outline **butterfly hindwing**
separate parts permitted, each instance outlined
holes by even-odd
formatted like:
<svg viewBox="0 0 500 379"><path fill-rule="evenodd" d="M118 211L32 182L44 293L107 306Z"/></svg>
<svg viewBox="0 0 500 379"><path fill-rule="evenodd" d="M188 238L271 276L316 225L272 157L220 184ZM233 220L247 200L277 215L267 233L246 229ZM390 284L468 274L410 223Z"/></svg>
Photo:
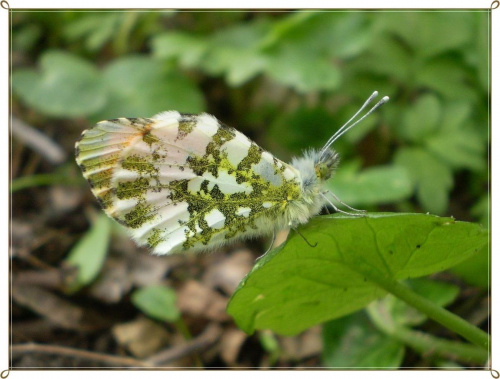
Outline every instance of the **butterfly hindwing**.
<svg viewBox="0 0 500 379"><path fill-rule="evenodd" d="M300 195L300 179L295 169L272 156L235 129L224 126L215 118L207 114L195 115L184 115L174 111L161 113L151 118L122 118L100 122L94 127L84 132L76 147L77 161L106 213L125 226L138 243L148 245L157 254L173 253L188 249L202 250L242 236L269 233L277 226L286 227L287 221L282 216L290 201L297 199Z"/></svg>

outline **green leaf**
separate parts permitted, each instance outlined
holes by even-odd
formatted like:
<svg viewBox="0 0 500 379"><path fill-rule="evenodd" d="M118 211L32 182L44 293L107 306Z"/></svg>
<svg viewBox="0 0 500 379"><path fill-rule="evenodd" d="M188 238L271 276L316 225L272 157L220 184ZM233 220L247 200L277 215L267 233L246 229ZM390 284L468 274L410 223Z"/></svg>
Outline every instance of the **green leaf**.
<svg viewBox="0 0 500 379"><path fill-rule="evenodd" d="M476 20L476 29L475 31L471 49L469 51L469 60L476 68L476 75L483 91L487 92L490 84L490 73L489 66L490 62L489 58L490 24L488 20L489 16L487 12L478 12L475 14Z"/></svg>
<svg viewBox="0 0 500 379"><path fill-rule="evenodd" d="M407 198L412 194L412 182L406 169L396 166L386 166L372 167L358 172L358 165L350 164L343 164L337 171L332 179L328 183L328 189L344 202L350 205L369 204L379 204L397 202Z"/></svg>
<svg viewBox="0 0 500 379"><path fill-rule="evenodd" d="M40 25L29 23L18 30L12 34L12 40L11 45L13 50L23 52L23 54L29 53L34 47L39 40L43 33Z"/></svg>
<svg viewBox="0 0 500 379"><path fill-rule="evenodd" d="M439 123L441 116L441 106L440 102L435 94L428 94L420 97L404 114L402 128L398 129L402 137L409 141L416 142L420 142L433 133L439 128Z"/></svg>
<svg viewBox="0 0 500 379"><path fill-rule="evenodd" d="M83 287L91 283L98 275L102 267L107 254L110 235L110 220L105 214L101 214L91 228L78 242L71 250L63 264L74 267L78 269L76 277L68 284L66 289L70 293L76 292Z"/></svg>
<svg viewBox="0 0 500 379"><path fill-rule="evenodd" d="M175 291L168 287L161 285L154 285L150 286L144 287L134 292L131 297L132 303L140 310L148 316L161 321L174 322L180 318L180 312L176 304L177 299Z"/></svg>
<svg viewBox="0 0 500 379"><path fill-rule="evenodd" d="M382 27L392 32L399 38L403 39L408 45L412 47L417 55L426 58L437 55L450 50L457 49L466 44L470 41L473 34L474 17L472 12L438 12L434 11L422 12L414 12L403 11L399 12L394 12L380 13L379 21Z"/></svg>
<svg viewBox="0 0 500 379"><path fill-rule="evenodd" d="M86 48L90 51L95 51L99 49L116 35L118 28L127 14L123 12L86 12L77 19L67 24L62 31L63 36L69 41L74 42L74 41L83 40Z"/></svg>
<svg viewBox="0 0 500 379"><path fill-rule="evenodd" d="M295 12L274 22L268 33L263 39L260 46L262 50L269 52L283 46L294 46L307 55L324 56L348 59L360 53L370 46L373 36L371 23L367 22L368 16L362 12L354 13L314 11L305 11L301 12Z"/></svg>
<svg viewBox="0 0 500 379"><path fill-rule="evenodd" d="M178 59L182 66L190 68L202 65L204 56L209 50L210 46L205 38L192 35L185 33L172 31L155 36L152 41L152 48L155 57L163 59Z"/></svg>
<svg viewBox="0 0 500 379"><path fill-rule="evenodd" d="M263 18L256 18L255 21L232 25L228 27L217 30L211 37L211 44L214 49L218 47L239 49L258 48L263 38L271 26L271 22L267 19Z"/></svg>
<svg viewBox="0 0 500 379"><path fill-rule="evenodd" d="M418 330L413 330L405 325L407 320L397 320L398 312L395 313L393 308L385 300L373 301L366 309L372 323L376 326L378 330L391 337L391 339L403 343L415 351L419 353L429 361L433 361L442 357L481 366L488 358L488 352L487 348L489 339L488 335L479 329L475 330L481 335L481 340L486 340L482 347L476 346L456 340L452 340L440 338L434 336ZM465 329L476 329L472 325L452 314L450 319L455 318L464 324ZM443 309L432 305L438 311Z"/></svg>
<svg viewBox="0 0 500 379"><path fill-rule="evenodd" d="M397 341L381 333L372 326L363 311L337 319L328 322L323 325L323 345L322 362L325 367L338 368L365 368L370 369L378 368L382 369L399 368L404 358L404 345Z"/></svg>
<svg viewBox="0 0 500 379"><path fill-rule="evenodd" d="M258 48L261 40L269 28L269 22L264 19L258 19L254 22L244 24L222 29L210 36L207 41L209 50L200 62L200 67L205 71L212 75L223 75L228 83L232 86L237 86L241 85L262 71L266 64L267 58Z"/></svg>
<svg viewBox="0 0 500 379"><path fill-rule="evenodd" d="M13 91L25 102L30 106L45 114L57 117L77 117L91 114L102 108L106 101L106 93L97 70L92 64L72 54L60 51L48 51L42 55L39 63L40 69L36 71L31 69L20 69L15 71L12 78Z"/></svg>
<svg viewBox="0 0 500 379"><path fill-rule="evenodd" d="M424 214L369 214L365 217L347 217L343 215L316 217L300 229L303 236L316 247L312 247L294 232L285 244L264 256L241 283L229 302L227 310L241 329L248 333L258 329L270 329L280 334L295 334L313 325L346 315L362 308L372 301L386 295L379 278L383 277L390 281L423 276L452 267L480 250L487 242L487 232L478 225Z"/></svg>
<svg viewBox="0 0 500 379"><path fill-rule="evenodd" d="M268 133L269 143L276 145L276 149L283 148L298 154L302 152L306 147L319 146L325 143L336 130L331 127L337 123L336 118L331 115L326 109L318 107L313 108L301 107L289 113L284 112L276 116L275 120L271 125ZM311 134L311 128L315 130Z"/></svg>
<svg viewBox="0 0 500 379"><path fill-rule="evenodd" d="M231 86L236 87L242 85L262 71L266 64L267 58L255 51L250 49L240 49L236 51L233 49L228 49L218 48L216 57L217 61L213 60L206 64L213 64L207 68L215 73L224 73L227 83Z"/></svg>
<svg viewBox="0 0 500 379"><path fill-rule="evenodd" d="M467 84L467 77L465 67L458 62L454 56L449 56L435 58L428 62L417 71L414 79L416 84L434 91L449 99L463 99L470 102L476 100L476 95L471 86Z"/></svg>
<svg viewBox="0 0 500 379"><path fill-rule="evenodd" d="M413 291L440 306L446 306L456 299L460 291L458 287L454 285L422 278L420 279L412 279L407 283ZM427 320L427 316L407 304L393 295L390 295L378 301L380 303L377 307L383 307L392 320L391 322L400 326L416 326L421 324Z"/></svg>
<svg viewBox="0 0 500 379"><path fill-rule="evenodd" d="M261 345L266 352L273 354L279 354L280 350L280 347L279 342L275 335L272 332L268 331L262 331L259 335L259 340Z"/></svg>
<svg viewBox="0 0 500 379"><path fill-rule="evenodd" d="M317 11L304 12L295 12L273 23L269 31L262 39L259 46L261 50L267 50L274 49L285 40L296 40L297 37L302 37L305 33L309 37L308 33L322 13Z"/></svg>
<svg viewBox="0 0 500 379"><path fill-rule="evenodd" d="M269 61L265 70L268 75L275 80L287 86L293 87L296 91L304 93L310 91L334 90L339 87L341 80L341 76L339 68L334 65L332 61L324 58L303 54L298 48L283 48L269 56Z"/></svg>
<svg viewBox="0 0 500 379"><path fill-rule="evenodd" d="M342 14L337 14L337 21L333 23L325 16L329 15L329 19L335 16L335 12L322 12L322 16L325 27L329 35L327 38L320 38L324 35L322 30L305 43L310 43L315 37L324 44L329 56L341 59L351 59L366 50L372 45L374 40L373 23L369 21L369 15L365 13L361 12ZM344 37L349 35L349 39Z"/></svg>
<svg viewBox="0 0 500 379"><path fill-rule="evenodd" d="M451 166L456 169L465 168L472 170L479 171L487 169L486 154L486 145L483 141L484 136L489 132L486 124L482 129L479 127L473 127L477 122L470 117L471 113L471 108L468 103L461 101L449 104L445 107L441 126L438 133L429 137L426 143L426 147L436 156L441 158Z"/></svg>
<svg viewBox="0 0 500 379"><path fill-rule="evenodd" d="M448 206L448 196L453 184L453 178L451 169L440 160L421 148L402 148L396 153L395 160L396 164L406 168L416 187L418 199L425 211L429 211L437 214L441 214L445 212Z"/></svg>
<svg viewBox="0 0 500 379"><path fill-rule="evenodd" d="M477 200L476 204L472 207L471 212L479 221L485 228L490 229L490 221L489 217L490 213L490 199L489 194L486 194Z"/></svg>
<svg viewBox="0 0 500 379"><path fill-rule="evenodd" d="M470 285L485 289L490 288L491 274L491 266L490 253L488 248L483 248L480 252L463 262L451 268L450 271Z"/></svg>
<svg viewBox="0 0 500 379"><path fill-rule="evenodd" d="M374 42L370 47L367 59L361 59L358 63L358 69L376 74L383 75L396 78L401 81L407 81L413 67L412 62L413 56L403 44L388 34L380 35L375 44Z"/></svg>
<svg viewBox="0 0 500 379"><path fill-rule="evenodd" d="M103 77L104 83L108 89L110 99L105 110L99 113L95 118L106 119L120 117L148 117L162 111L175 110L186 113L198 113L204 108L202 95L198 88L189 80L177 71L170 70L161 62L145 56L127 56L127 57L115 60L104 70Z"/></svg>
<svg viewBox="0 0 500 379"><path fill-rule="evenodd" d="M464 129L453 134L447 134L443 133L434 137L427 142L428 149L437 156L441 158L456 169L461 168L465 168L476 171L487 170L487 164L485 154L486 147L483 143L481 138L474 130L468 129Z"/></svg>

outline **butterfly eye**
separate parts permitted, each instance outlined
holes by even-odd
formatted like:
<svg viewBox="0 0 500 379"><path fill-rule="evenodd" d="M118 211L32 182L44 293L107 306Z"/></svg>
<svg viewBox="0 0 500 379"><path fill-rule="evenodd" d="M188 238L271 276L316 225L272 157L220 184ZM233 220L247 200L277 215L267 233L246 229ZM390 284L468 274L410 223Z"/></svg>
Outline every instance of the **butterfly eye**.
<svg viewBox="0 0 500 379"><path fill-rule="evenodd" d="M315 166L315 170L317 178L321 180L328 180L332 175L333 171L331 167L325 162L320 162Z"/></svg>

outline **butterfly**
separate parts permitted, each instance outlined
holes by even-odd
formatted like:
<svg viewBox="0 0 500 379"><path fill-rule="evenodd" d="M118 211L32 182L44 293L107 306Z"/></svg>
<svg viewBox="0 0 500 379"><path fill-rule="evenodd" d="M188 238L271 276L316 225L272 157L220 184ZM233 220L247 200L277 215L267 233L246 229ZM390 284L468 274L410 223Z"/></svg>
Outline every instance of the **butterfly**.
<svg viewBox="0 0 500 379"><path fill-rule="evenodd" d="M138 245L147 245L153 254L162 255L191 251L207 251L244 237L268 235L282 229L296 228L318 214L328 203L338 210L330 199L333 194L324 188L326 181L331 178L339 162L339 154L330 148L338 138L388 100L386 95L357 121L353 121L379 94L375 91L353 117L336 132L321 149L311 149L287 164L263 149L237 130L224 125L213 116L203 113L199 115L183 114L176 111L166 111L149 118L120 118L102 121L84 132L75 145L76 161L90 185L93 193L106 213L126 228Z"/></svg>

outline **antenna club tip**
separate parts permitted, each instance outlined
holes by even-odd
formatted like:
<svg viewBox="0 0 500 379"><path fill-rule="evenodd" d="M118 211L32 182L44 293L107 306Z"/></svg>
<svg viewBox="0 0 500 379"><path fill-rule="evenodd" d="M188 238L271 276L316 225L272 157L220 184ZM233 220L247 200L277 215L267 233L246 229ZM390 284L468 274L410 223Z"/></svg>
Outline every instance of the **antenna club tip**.
<svg viewBox="0 0 500 379"><path fill-rule="evenodd" d="M389 96L384 96L382 99L382 100L384 103L389 101L390 100Z"/></svg>
<svg viewBox="0 0 500 379"><path fill-rule="evenodd" d="M372 94L372 96L377 96L378 95L378 91L376 89Z"/></svg>

